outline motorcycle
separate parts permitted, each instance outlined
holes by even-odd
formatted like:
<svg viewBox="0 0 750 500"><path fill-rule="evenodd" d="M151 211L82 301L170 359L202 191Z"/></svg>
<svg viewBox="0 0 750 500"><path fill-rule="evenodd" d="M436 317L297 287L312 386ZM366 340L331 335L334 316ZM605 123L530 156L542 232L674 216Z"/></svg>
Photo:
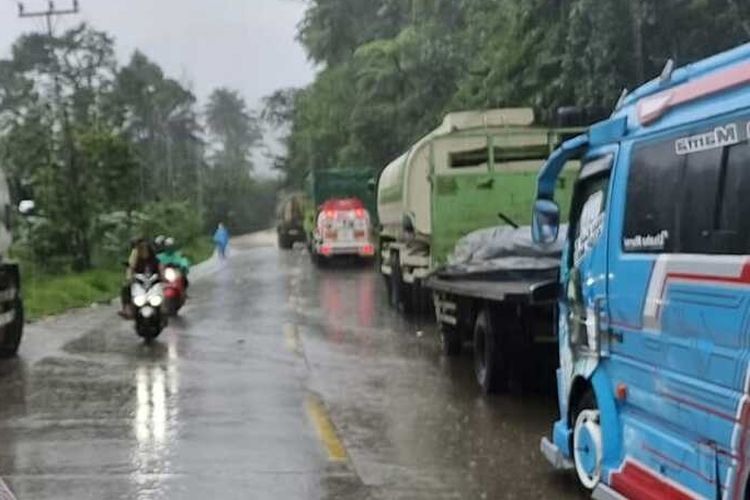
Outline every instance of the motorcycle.
<svg viewBox="0 0 750 500"><path fill-rule="evenodd" d="M134 274L131 286L131 295L135 318L135 325L136 333L148 343L157 337L166 326L167 318L162 312L162 306L164 302L164 293L159 274L155 273L152 274Z"/></svg>
<svg viewBox="0 0 750 500"><path fill-rule="evenodd" d="M178 266L168 265L164 271L164 291L165 305L164 309L167 315L171 317L176 316L178 312L184 304L186 300L186 280L183 271Z"/></svg>

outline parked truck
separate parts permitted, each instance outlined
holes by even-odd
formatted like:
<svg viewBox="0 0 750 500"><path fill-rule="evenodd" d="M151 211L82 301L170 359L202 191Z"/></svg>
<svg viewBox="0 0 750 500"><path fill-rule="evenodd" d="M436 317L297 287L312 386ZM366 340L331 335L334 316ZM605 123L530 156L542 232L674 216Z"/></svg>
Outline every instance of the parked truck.
<svg viewBox="0 0 750 500"><path fill-rule="evenodd" d="M11 226L15 209L11 202L10 192L4 173L0 169L0 311L0 359L15 356L20 346L24 324L24 310L21 295L21 284L19 265L9 258L9 252L12 242ZM23 200L17 209L23 214L31 213L35 204L30 200Z"/></svg>
<svg viewBox="0 0 750 500"><path fill-rule="evenodd" d="M423 285L430 272L443 263L459 238L477 229L493 226L503 221L510 224L529 223L536 174L546 158L571 130L535 126L533 110L520 108L462 112L447 114L442 125L419 141L382 171L378 184L378 212L381 227L379 242L380 269L385 279L391 303L407 312L430 305ZM573 172L567 170L558 182L562 200L568 200Z"/></svg>
<svg viewBox="0 0 750 500"><path fill-rule="evenodd" d="M296 242L306 242L306 238L304 226L305 211L309 202L307 197L304 192L281 193L276 209L276 221L277 239L279 248L287 250L291 249Z"/></svg>
<svg viewBox="0 0 750 500"><path fill-rule="evenodd" d="M370 261L374 256L373 234L370 216L362 201L357 198L332 198L322 204L316 214L316 226L313 232L310 247L310 253L314 263L321 266L331 263L336 259L347 258L358 258L365 261Z"/></svg>
<svg viewBox="0 0 750 500"><path fill-rule="evenodd" d="M660 76L621 99L612 117L565 143L551 155L539 177L533 222L534 239L545 244L566 236L559 283L559 368L557 375L560 418L552 428L552 439L543 438L540 449L555 467L575 469L581 484L592 491L594 498L716 498L747 499L750 491L750 44L679 69L668 63ZM571 160L582 160L572 199L568 231L558 230L561 210L551 199L562 166Z"/></svg>
<svg viewBox="0 0 750 500"><path fill-rule="evenodd" d="M371 184L375 173L373 169L361 167L314 169L308 173L305 180L305 190L307 197L304 226L308 248L314 262L322 264L337 256L346 255L359 256L369 259L374 255L373 228L377 223L375 208L376 200Z"/></svg>
<svg viewBox="0 0 750 500"><path fill-rule="evenodd" d="M457 356L465 343L472 342L476 380L485 394L509 389L522 390L545 387L554 376L557 356L555 331L557 287L561 248L559 244L533 244L528 227L498 226L474 232L460 240L451 259L452 263L438 268L426 279L426 287L432 292L443 351L446 356Z"/></svg>
<svg viewBox="0 0 750 500"><path fill-rule="evenodd" d="M317 223L316 217L321 207L326 201L334 199L360 199L365 208L373 219L371 223L375 224L376 204L375 196L370 186L370 182L375 174L374 169L362 167L338 168L320 168L309 171L305 179L305 192L308 198L305 214L305 227L308 243L312 242L313 232Z"/></svg>

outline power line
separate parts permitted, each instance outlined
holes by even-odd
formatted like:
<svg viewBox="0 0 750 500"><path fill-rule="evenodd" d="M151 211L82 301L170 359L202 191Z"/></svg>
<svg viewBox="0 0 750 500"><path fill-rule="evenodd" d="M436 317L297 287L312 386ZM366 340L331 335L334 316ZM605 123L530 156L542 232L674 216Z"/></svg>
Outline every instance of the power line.
<svg viewBox="0 0 750 500"><path fill-rule="evenodd" d="M72 6L64 9L56 9L53 1L49 0L47 10L27 12L23 3L18 1L18 13L20 18L37 18L44 17L46 21L48 35L51 39L53 35L53 28L52 21L54 17L58 16L78 14L79 12L79 4L78 0L72 0Z"/></svg>

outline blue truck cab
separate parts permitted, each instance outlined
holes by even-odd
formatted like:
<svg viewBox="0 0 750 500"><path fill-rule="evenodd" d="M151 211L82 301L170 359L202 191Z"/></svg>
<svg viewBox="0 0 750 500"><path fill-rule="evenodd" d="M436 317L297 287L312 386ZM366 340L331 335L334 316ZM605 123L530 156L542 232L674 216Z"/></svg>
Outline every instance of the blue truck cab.
<svg viewBox="0 0 750 500"><path fill-rule="evenodd" d="M582 163L573 196L566 244L560 274L559 329L560 367L557 372L560 419L554 424L551 439L542 439L541 450L555 467L574 469L580 481L597 498L748 498L750 451L750 43L675 71L669 63L661 76L621 99L612 116L554 151L539 175L532 230L536 242L546 243L558 238L560 214L553 197L555 180L568 160L580 159Z"/></svg>

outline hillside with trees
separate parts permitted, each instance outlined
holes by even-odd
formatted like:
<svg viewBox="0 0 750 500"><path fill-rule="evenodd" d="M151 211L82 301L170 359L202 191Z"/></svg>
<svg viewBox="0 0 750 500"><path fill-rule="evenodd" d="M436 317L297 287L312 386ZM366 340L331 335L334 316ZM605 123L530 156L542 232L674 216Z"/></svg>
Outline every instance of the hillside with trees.
<svg viewBox="0 0 750 500"><path fill-rule="evenodd" d="M11 57L0 61L0 163L10 183L12 203L31 198L38 208L33 216L17 221L15 253L24 260L48 271L83 270L99 266L110 266L123 259L131 237L169 233L184 244L207 238L217 221L225 221L234 233L267 227L273 209L275 185L254 176L251 152L261 141L259 116L249 110L237 91L220 88L202 105L188 86L172 78L144 54L136 51L123 67L116 61L114 39L107 34L84 24L55 37L39 34L22 35L14 44Z"/></svg>
<svg viewBox="0 0 750 500"><path fill-rule="evenodd" d="M553 121L556 108L571 105L584 107L592 117L605 115L613 106L621 92L657 75L669 57L682 65L750 40L750 4L730 0L311 0L297 37L319 69L314 83L302 89L283 89L267 98L264 116L272 125L287 127L287 155L277 159L277 166L286 174L288 184L299 184L305 169L349 165L383 166L417 139L437 125L444 114L453 110L531 105L545 122Z"/></svg>

